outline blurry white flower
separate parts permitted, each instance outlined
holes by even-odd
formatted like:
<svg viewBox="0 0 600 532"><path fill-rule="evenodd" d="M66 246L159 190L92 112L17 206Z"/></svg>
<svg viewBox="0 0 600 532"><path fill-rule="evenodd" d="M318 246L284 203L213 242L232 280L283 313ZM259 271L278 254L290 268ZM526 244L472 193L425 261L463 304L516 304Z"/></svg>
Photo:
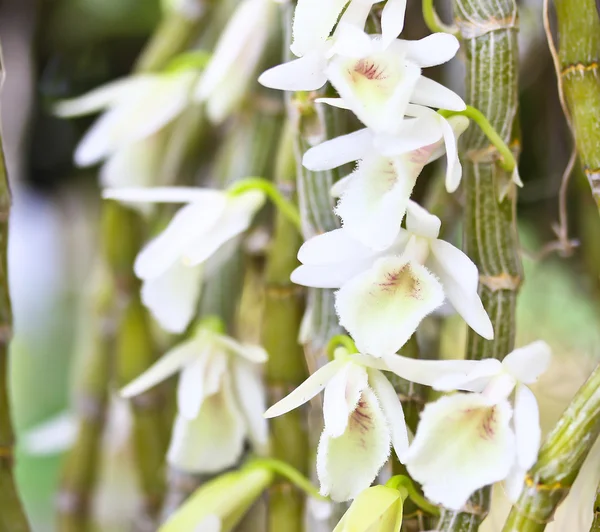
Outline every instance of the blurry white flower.
<svg viewBox="0 0 600 532"><path fill-rule="evenodd" d="M175 347L120 392L123 397L130 397L141 393L180 371L177 393L178 409L167 459L171 465L188 472L207 473L219 471L235 464L242 453L245 439L249 438L258 453L265 452L268 438L267 426L262 414L265 407L265 394L261 379L253 365L266 362L267 353L259 346L241 344L230 338L201 326L193 338Z"/></svg>
<svg viewBox="0 0 600 532"><path fill-rule="evenodd" d="M211 59L204 72L196 90L196 99L206 104L207 113L212 122L219 123L226 119L237 107L246 94L249 83L253 80L253 75L267 43L271 26L276 10L276 5L273 0L242 0L221 35Z"/></svg>
<svg viewBox="0 0 600 532"><path fill-rule="evenodd" d="M302 265L293 272L291 278L297 284L326 288L340 288L336 294L336 307L341 323L351 334L361 352L377 356L394 354L412 335L423 318L441 305L445 296L473 329L486 338L493 338L492 325L477 293L478 273L476 266L464 253L450 244L437 238L441 221L411 201L408 205L406 223L407 230L401 228L392 246L382 251L374 250L353 239L344 228L313 237L301 247L298 257Z"/></svg>
<svg viewBox="0 0 600 532"><path fill-rule="evenodd" d="M178 210L165 230L142 249L137 258L134 267L135 273L143 282L141 295L143 301L163 328L172 332L182 332L188 325L194 314L199 297L202 283L203 265L229 242L248 229L254 215L266 201L264 193L253 190L234 195L218 190L183 187L158 187L154 188L107 189L104 193L105 198L128 202L145 202L186 203L184 207Z"/></svg>
<svg viewBox="0 0 600 532"><path fill-rule="evenodd" d="M443 155L445 151L445 144L440 140L436 143L393 157L385 157L375 153L368 154L361 160L353 173L337 182L332 188L332 195L341 197L334 212L342 219L344 229L363 244L381 250L389 247L397 237L405 214L409 199L418 177L425 165ZM455 138L458 138L470 123L465 117L457 116L449 119ZM455 155L450 153L449 159Z"/></svg>
<svg viewBox="0 0 600 532"><path fill-rule="evenodd" d="M187 70L157 74L145 74L135 75L106 84L80 97L58 103L54 110L58 116L69 117L78 116L105 111L83 137L75 152L75 163L80 166L87 166L95 164L107 158L126 146L151 136L162 128L182 112L190 101L192 87L198 76L197 72Z"/></svg>
<svg viewBox="0 0 600 532"><path fill-rule="evenodd" d="M548 366L551 355L548 345L539 341L509 353L502 363L492 359L472 374L448 374L432 382L425 378L423 384L431 384L437 390L468 390L476 393L447 396L427 405L423 411L415 438L404 458L409 472L414 479L422 484L425 495L431 500L452 509L460 509L476 489L505 479L510 498L515 501L520 492L526 471L535 463L541 439L538 407L534 395L526 385L535 382ZM392 370L402 375L402 368L393 357L386 357L385 362ZM515 392L512 407L508 398ZM419 382L412 373L411 378Z"/></svg>
<svg viewBox="0 0 600 532"><path fill-rule="evenodd" d="M337 348L335 359L318 370L286 397L267 410L265 416L270 418L284 414L302 405L324 389L323 413L324 417L324 428L317 451L317 473L320 481L322 494L329 495L336 501L344 501L354 498L371 484L387 460L392 445L398 456L402 456L408 447L408 436L401 404L391 384L377 367L383 367L370 357L358 355L349 355L344 348Z"/></svg>

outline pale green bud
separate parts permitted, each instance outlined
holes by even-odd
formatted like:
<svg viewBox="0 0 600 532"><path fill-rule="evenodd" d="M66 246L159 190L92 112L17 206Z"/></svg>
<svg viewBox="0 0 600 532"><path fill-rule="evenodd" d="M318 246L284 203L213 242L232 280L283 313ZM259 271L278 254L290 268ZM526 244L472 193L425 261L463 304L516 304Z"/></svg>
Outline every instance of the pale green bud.
<svg viewBox="0 0 600 532"><path fill-rule="evenodd" d="M378 485L365 490L358 495L335 528L333 532L399 532L402 524L403 513L404 493L397 489L381 485Z"/></svg>
<svg viewBox="0 0 600 532"><path fill-rule="evenodd" d="M160 527L159 532L194 532L203 523L221 523L215 529L221 532L230 532L238 523L273 480L275 474L268 468L259 464L247 466L237 471L224 474L202 486Z"/></svg>

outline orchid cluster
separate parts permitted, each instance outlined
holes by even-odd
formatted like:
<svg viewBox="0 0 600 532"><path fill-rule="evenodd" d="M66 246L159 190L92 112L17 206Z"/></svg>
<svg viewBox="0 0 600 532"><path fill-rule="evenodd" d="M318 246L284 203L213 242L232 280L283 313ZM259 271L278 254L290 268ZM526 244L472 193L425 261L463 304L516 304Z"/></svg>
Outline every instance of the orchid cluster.
<svg viewBox="0 0 600 532"><path fill-rule="evenodd" d="M413 190L425 165L446 155L445 187L450 194L460 187L462 171L457 148L459 136L470 126L461 96L425 76L422 70L451 60L460 48L457 38L440 32L417 41L400 40L407 0L387 0L381 14L379 35L364 31L376 0L298 0L293 21L292 60L264 71L258 80L265 87L291 91L308 91L313 102L352 112L365 127L311 147L301 158L305 169L317 172L355 163L355 169L331 188L342 227L313 237L302 244L291 280L305 287L335 289L335 307L340 324L350 336L332 339L329 362L266 411L266 396L259 369L269 356L262 347L233 340L218 319L204 319L193 326L203 286L231 256L268 198L298 227L294 206L271 186L254 177L222 189L169 186L155 169L162 154L152 146L190 105L202 105L209 119L219 126L240 104L267 42L275 7L273 0L241 0L210 57L186 59L160 73L135 75L58 106L57 112L65 117L105 110L78 147L74 160L83 166L105 161L100 172L104 198L144 208L153 203L181 204L166 226L145 244L135 259L134 272L141 281L141 300L164 331L181 335L192 326L194 331L120 392L125 397L135 397L177 373L177 412L167 459L171 466L190 473L214 474L239 464L248 441L254 455L269 454L267 418L278 417L306 403L323 391L323 431L318 445L316 463L321 495L336 501L379 501L393 531L401 525L403 496L389 487L368 491L393 451L431 502L459 511L477 489L503 480L513 501L519 495L525 474L536 461L541 437L537 402L529 388L551 361L549 347L540 341L513 351L503 360L419 360L399 354L425 319L447 303L481 338L494 339L494 330L478 293L479 269L465 253L440 237L441 220L412 199ZM414 436L407 427L401 402L389 375L448 394L425 406ZM335 530L340 530L364 513L353 507ZM327 82L337 93L337 97L324 97Z"/></svg>

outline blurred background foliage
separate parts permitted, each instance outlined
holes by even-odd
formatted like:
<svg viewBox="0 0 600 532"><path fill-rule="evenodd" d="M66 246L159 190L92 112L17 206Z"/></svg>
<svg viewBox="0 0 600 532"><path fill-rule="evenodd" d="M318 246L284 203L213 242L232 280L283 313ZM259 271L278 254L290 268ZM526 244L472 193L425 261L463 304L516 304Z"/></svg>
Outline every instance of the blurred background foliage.
<svg viewBox="0 0 600 532"><path fill-rule="evenodd" d="M58 99L73 96L128 73L140 51L161 17L159 0L4 0L0 5L0 30L8 78L2 96L2 121L14 198L10 263L15 315L16 338L12 347L12 388L17 429L20 435L69 408L75 362L85 339L85 293L96 240L98 192L94 171L74 169L72 151L90 119L62 120L51 116L50 105ZM557 220L558 191L572 145L557 98L556 81L541 22L541 0L521 1L520 71L522 148L520 169L525 186L519 197L518 208L526 277L520 299L518 315L518 345L542 338L551 344L557 356L552 369L537 386L544 429L548 430L600 354L600 221L586 181L578 168L573 174L568 196L570 236L582 244L569 255L551 253L540 259L539 251L556 237L551 227ZM47 451L62 449L68 440L68 422L62 440L50 441L44 455L20 450L17 473L24 500L36 531L52 530L61 454ZM117 414L110 427L117 437L108 438L106 445L112 449L104 472L99 521L101 530L125 530L132 511L133 483L127 471L128 452L118 435L126 431L127 418ZM460 193L451 197L432 191L435 170L430 169L420 178L417 192L422 198L428 196L445 223L447 234L460 235ZM449 318L443 330L442 351L445 357L461 353L465 326L460 319ZM410 2L404 38L418 39L427 33L420 15L420 2ZM459 91L463 75L461 61L457 60L434 74ZM448 2L438 7L448 21Z"/></svg>

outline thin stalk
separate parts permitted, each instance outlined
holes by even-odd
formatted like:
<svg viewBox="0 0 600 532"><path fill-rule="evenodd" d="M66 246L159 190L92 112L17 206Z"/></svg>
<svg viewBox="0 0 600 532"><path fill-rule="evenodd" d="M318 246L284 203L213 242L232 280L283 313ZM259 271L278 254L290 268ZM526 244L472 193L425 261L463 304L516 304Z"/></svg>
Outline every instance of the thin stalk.
<svg viewBox="0 0 600 532"><path fill-rule="evenodd" d="M557 506L567 495L587 455L600 433L600 365L579 390L554 428L546 438L540 450L537 462L527 474L522 492L517 502L513 507L502 532L542 532L551 520Z"/></svg>
<svg viewBox="0 0 600 532"><path fill-rule="evenodd" d="M14 452L14 435L11 416L9 385L9 346L12 335L12 311L9 287L7 258L9 231L9 222L11 203L11 195L3 148L2 138L0 133L0 532L24 532L29 531L28 521L20 500L13 472ZM0 63L0 86L4 78L4 68Z"/></svg>
<svg viewBox="0 0 600 532"><path fill-rule="evenodd" d="M265 301L262 334L262 343L269 355L265 376L270 404L274 404L302 383L307 377L306 363L298 337L304 309L303 291L290 281L290 274L298 264L296 256L301 242L297 227L281 212L276 212L274 233L267 259L265 274ZM292 466L303 474L307 474L309 460L306 412L301 409L297 409L270 421L271 438L271 456ZM276 531L302 532L304 520L304 494L287 479L281 477L269 488L269 530ZM281 138L275 176L275 183L281 193L294 202L296 186L295 180L296 166L293 150L293 138L291 129L288 123Z"/></svg>
<svg viewBox="0 0 600 532"><path fill-rule="evenodd" d="M463 179L466 196L463 248L477 266L480 274L479 294L494 327L495 338L490 342L468 329L466 359L496 358L501 359L514 348L516 299L522 276L515 216L516 188L511 181L512 175L500 166L501 155L480 128L471 126L464 136L465 158L463 168ZM454 0L456 23L463 39L466 61L466 101L473 107L480 110L505 144L516 141L514 120L517 114L518 98L517 75L517 46L518 14L515 0L482 0L478 2ZM437 528L443 531L475 532L489 509L489 488L476 493L461 513L444 510Z"/></svg>
<svg viewBox="0 0 600 532"><path fill-rule="evenodd" d="M600 112L600 79L599 75L600 45L600 22L595 0L555 0L559 38L560 84L571 116L566 117L571 123L581 164L589 182L594 200L600 210L600 131L596 120Z"/></svg>
<svg viewBox="0 0 600 532"><path fill-rule="evenodd" d="M90 509L101 461L102 447L102 439L109 401L109 385L111 374L115 327L110 318L113 297L110 279L101 264L95 283L90 327L84 332L91 335L89 342L89 350L82 361L82 373L77 382L76 401L75 405L78 419L78 428L76 441L67 456L63 466L58 501L58 521L57 528L62 532L84 532L92 529Z"/></svg>

